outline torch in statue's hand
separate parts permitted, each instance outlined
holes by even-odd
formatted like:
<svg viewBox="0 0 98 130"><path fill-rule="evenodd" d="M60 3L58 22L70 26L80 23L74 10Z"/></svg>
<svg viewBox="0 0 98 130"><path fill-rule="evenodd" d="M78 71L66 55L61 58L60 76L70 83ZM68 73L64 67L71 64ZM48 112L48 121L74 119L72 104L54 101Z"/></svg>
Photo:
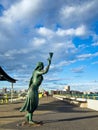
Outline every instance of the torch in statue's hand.
<svg viewBox="0 0 98 130"><path fill-rule="evenodd" d="M50 58L51 60L53 56L53 52L50 52L49 54Z"/></svg>
<svg viewBox="0 0 98 130"><path fill-rule="evenodd" d="M53 56L53 52L50 52L49 54L49 58L48 59L50 65L51 63L51 61Z"/></svg>

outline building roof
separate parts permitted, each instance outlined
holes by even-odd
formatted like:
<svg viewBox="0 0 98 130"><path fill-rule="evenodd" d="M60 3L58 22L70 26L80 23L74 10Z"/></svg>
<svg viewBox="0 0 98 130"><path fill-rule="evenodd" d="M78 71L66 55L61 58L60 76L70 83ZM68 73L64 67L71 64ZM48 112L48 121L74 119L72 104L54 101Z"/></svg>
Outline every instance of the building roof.
<svg viewBox="0 0 98 130"><path fill-rule="evenodd" d="M0 81L8 81L9 82L14 83L18 80L11 78L13 77L11 77L3 70L1 66L0 67Z"/></svg>

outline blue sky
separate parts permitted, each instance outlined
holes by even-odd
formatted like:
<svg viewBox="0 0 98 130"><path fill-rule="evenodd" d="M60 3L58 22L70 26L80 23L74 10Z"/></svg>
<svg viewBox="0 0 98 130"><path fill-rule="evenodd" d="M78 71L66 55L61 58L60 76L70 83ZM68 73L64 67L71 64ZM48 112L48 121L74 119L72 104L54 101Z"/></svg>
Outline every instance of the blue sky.
<svg viewBox="0 0 98 130"><path fill-rule="evenodd" d="M0 0L0 64L7 73L14 78L19 80L14 85L15 89L19 89L28 88L29 80L35 67L37 62L40 61L44 62L45 66L47 65L47 59L49 55L49 52L54 52L54 54L50 70L45 76L44 74L44 80L41 87L45 89L63 89L65 85L70 85L72 90L89 91L98 91L98 60L98 12L97 8L98 4L98 0L55 0ZM6 87L10 88L10 83L6 82L0 82L0 87Z"/></svg>

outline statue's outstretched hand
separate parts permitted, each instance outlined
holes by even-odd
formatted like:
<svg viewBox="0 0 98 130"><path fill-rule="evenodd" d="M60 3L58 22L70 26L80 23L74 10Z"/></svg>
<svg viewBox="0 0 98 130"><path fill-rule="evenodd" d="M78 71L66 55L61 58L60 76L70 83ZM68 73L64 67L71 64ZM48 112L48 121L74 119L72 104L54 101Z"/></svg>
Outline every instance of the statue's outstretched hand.
<svg viewBox="0 0 98 130"><path fill-rule="evenodd" d="M50 58L46 59L48 60L50 66L51 62L51 59Z"/></svg>

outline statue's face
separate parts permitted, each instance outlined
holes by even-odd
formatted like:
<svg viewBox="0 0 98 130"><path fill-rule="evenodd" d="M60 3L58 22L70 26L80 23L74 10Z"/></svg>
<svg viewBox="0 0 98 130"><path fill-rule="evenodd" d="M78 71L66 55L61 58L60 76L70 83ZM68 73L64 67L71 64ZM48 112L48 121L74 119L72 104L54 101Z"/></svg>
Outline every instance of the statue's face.
<svg viewBox="0 0 98 130"><path fill-rule="evenodd" d="M41 66L40 64L40 67L39 67L41 71L44 67L43 62Z"/></svg>
<svg viewBox="0 0 98 130"><path fill-rule="evenodd" d="M43 62L38 62L37 67L38 70L42 70L44 67L44 66Z"/></svg>

